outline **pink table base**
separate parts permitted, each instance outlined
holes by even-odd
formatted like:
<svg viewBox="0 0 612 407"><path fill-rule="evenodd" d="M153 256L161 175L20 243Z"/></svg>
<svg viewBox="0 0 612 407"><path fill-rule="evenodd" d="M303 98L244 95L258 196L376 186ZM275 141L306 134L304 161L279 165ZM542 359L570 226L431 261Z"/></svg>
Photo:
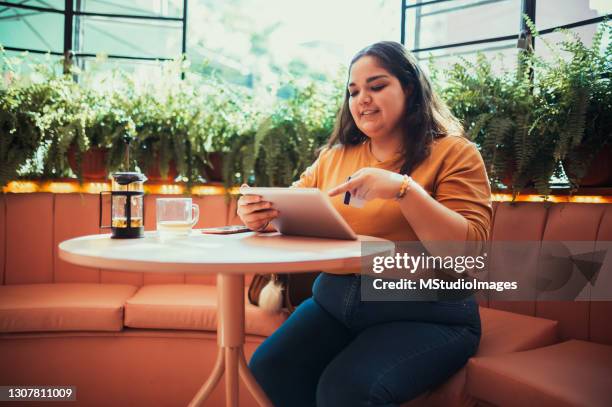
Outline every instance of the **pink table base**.
<svg viewBox="0 0 612 407"><path fill-rule="evenodd" d="M217 358L212 373L189 404L189 407L201 406L212 392L225 372L226 406L238 407L239 375L244 382L248 390L253 396L260 406L273 407L271 403L249 370L244 352L244 320L245 316L244 305L244 275L230 275L220 273L217 277L218 307L219 312L217 338L218 348Z"/></svg>
<svg viewBox="0 0 612 407"><path fill-rule="evenodd" d="M381 242L379 254L390 254L394 245L386 240L359 235L359 241L349 241L307 238L274 234L247 233L223 236L213 235L203 235L194 231L189 237L161 242L155 232L146 232L144 239L110 239L110 235L92 235L67 240L59 244L59 257L65 261L82 266L137 272L217 273L218 319L217 335L218 353L212 373L190 402L189 407L202 406L225 374L226 407L235 407L239 406L239 379L241 378L260 406L273 406L249 370L244 353L245 306L244 301L245 273L300 272L316 270L329 271L347 269L359 269L361 262L361 241Z"/></svg>

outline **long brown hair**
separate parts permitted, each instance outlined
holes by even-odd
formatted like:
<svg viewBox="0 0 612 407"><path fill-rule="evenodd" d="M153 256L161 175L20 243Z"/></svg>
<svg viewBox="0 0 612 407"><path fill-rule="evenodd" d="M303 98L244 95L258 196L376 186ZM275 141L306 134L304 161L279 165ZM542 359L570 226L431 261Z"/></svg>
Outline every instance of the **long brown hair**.
<svg viewBox="0 0 612 407"><path fill-rule="evenodd" d="M421 69L413 55L397 42L383 41L371 45L358 52L351 61L349 68L349 72L356 61L365 56L371 56L377 59L381 66L398 79L405 91L412 86L412 91L407 98L403 128L406 129L402 143L405 159L400 172L404 174L410 174L429 155L431 144L434 139L450 135L464 135L463 129L459 121L455 118L446 105L435 93L427 76ZM368 138L357 126L349 110L349 91L346 87L344 100L336 119L334 128L326 147L331 147L337 144L346 145L356 145L363 142Z"/></svg>

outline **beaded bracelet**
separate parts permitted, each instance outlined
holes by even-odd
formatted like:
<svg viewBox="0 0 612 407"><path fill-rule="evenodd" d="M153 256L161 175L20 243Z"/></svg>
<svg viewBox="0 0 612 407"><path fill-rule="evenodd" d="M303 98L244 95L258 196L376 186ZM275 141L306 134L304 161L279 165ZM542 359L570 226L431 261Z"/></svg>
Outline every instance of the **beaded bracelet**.
<svg viewBox="0 0 612 407"><path fill-rule="evenodd" d="M404 174L403 177L403 181L399 191L397 195L396 196L396 200L398 200L402 199L405 195L409 188L409 184L411 180L411 179L408 175Z"/></svg>

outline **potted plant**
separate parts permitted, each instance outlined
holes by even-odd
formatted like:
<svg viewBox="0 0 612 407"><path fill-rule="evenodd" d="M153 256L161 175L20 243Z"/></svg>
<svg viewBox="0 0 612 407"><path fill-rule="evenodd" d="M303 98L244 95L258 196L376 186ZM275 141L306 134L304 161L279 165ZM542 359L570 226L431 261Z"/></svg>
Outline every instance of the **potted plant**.
<svg viewBox="0 0 612 407"><path fill-rule="evenodd" d="M546 61L531 52L520 52L516 69L495 74L488 59L480 54L474 64L465 60L442 73L446 78L445 86L438 84L442 95L456 116L463 121L467 134L480 148L494 189L503 189L503 185L510 188L515 197L525 187L532 186L543 195L550 194L551 176L561 177L563 173L562 162L573 155L581 156L580 166L584 165L586 159L595 155L610 139L610 46L602 55L599 50L602 32L610 27L607 23L601 25L590 50L575 36L555 46L548 44L557 57L552 61ZM576 178L566 164L566 171L573 185ZM569 60L564 59L560 51L569 52ZM537 35L535 27L527 21L533 33ZM434 70L436 78L441 73Z"/></svg>
<svg viewBox="0 0 612 407"><path fill-rule="evenodd" d="M441 94L453 112L464 124L467 137L476 143L482 154L493 189L511 188L516 192L538 180L550 178L549 164L538 172L534 171L533 164L544 159L545 152L539 151L537 138L532 127L535 117L538 117L538 105L532 90L533 85L528 74L530 61L529 56L522 54L520 63L526 65L527 69L495 73L489 60L483 55L478 55L474 63L465 60L454 65L443 73L447 80L445 85L441 90Z"/></svg>
<svg viewBox="0 0 612 407"><path fill-rule="evenodd" d="M200 125L205 136L208 162L205 176L208 181L217 182L222 180L227 188L246 182L253 170L254 162L254 135L261 120L262 106L256 104L251 91L214 79L207 82L201 103L203 107Z"/></svg>
<svg viewBox="0 0 612 407"><path fill-rule="evenodd" d="M42 139L42 133L36 123L36 109L32 107L45 97L48 89L37 86L19 89L15 88L0 89L0 131L3 135L0 139L0 186L4 186L8 182L17 178L19 169L26 164L28 160L33 159Z"/></svg>
<svg viewBox="0 0 612 407"><path fill-rule="evenodd" d="M612 35L612 24L606 21L599 26L593 38L592 45L588 48L578 36L565 32L567 38L556 47L546 44L553 52L555 58L547 67L547 80L555 91L556 100L562 106L558 120L561 137L557 153L562 160L564 170L573 188L581 186L612 186L612 46L602 47L602 39L605 34Z"/></svg>
<svg viewBox="0 0 612 407"><path fill-rule="evenodd" d="M171 161L174 156L175 139L181 135L173 133L175 127L171 121L172 117L165 110L165 104L156 99L153 94L145 93L135 97L131 109L131 114L135 121L136 137L135 142L132 148L133 155L141 170L146 174L148 179L152 181L173 181L178 175L176 161Z"/></svg>
<svg viewBox="0 0 612 407"><path fill-rule="evenodd" d="M190 185L202 181L207 163L207 144L205 131L202 126L203 109L200 85L195 78L180 80L181 60L163 65L164 77L169 79L162 83L147 83L132 96L132 102L130 113L135 123L136 136L132 151L139 166L151 180L172 181L179 175Z"/></svg>
<svg viewBox="0 0 612 407"><path fill-rule="evenodd" d="M272 113L262 120L253 137L254 147L250 151L253 155L248 162L254 173L254 184L265 186L286 186L290 184L313 162L316 157L318 149L324 145L332 131L336 115L340 105L340 98L342 94L340 90L339 81L335 81L331 87L325 89L313 82L302 84L293 81L288 84L292 94L288 99L281 100L272 108Z"/></svg>
<svg viewBox="0 0 612 407"><path fill-rule="evenodd" d="M0 142L0 181L3 185L19 176L64 176L67 166L65 158L59 159L61 148L57 141L61 138L61 128L69 122L74 111L72 101L73 84L69 79L56 72L54 64L28 64L27 70L20 71L26 60L22 57L7 57L2 49L2 68L5 79L0 90L0 126L3 135ZM49 166L41 157L52 157L56 160Z"/></svg>
<svg viewBox="0 0 612 407"><path fill-rule="evenodd" d="M121 168L125 165L124 160L125 156L126 144L135 137L135 126L127 110L127 102L120 92L110 91L94 91L85 88L79 112L70 124L74 134L68 153L68 157L71 167L78 177L93 180L106 179L109 170Z"/></svg>

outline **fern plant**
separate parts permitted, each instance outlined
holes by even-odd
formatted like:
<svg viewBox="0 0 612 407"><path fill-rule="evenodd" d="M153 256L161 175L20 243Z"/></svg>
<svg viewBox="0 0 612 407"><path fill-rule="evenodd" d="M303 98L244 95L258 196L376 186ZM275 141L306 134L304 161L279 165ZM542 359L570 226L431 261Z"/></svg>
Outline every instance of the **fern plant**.
<svg viewBox="0 0 612 407"><path fill-rule="evenodd" d="M273 109L272 113L263 120L254 135L254 147L252 151L254 160L251 161L255 184L265 186L287 186L296 179L316 157L316 152L327 140L333 128L335 117L339 108L342 94L340 82L336 81L333 87L325 92L313 82L303 85L292 82L293 96L286 100L279 101Z"/></svg>
<svg viewBox="0 0 612 407"><path fill-rule="evenodd" d="M468 137L478 145L486 165L493 188L501 188L503 184L511 184L518 189L530 182L528 173L533 153L533 141L530 124L539 113L534 109L535 100L531 91L532 85L527 74L516 72L507 72L501 75L495 73L489 60L483 55L478 55L474 63L462 58L462 63L454 65L443 73L446 78L446 86L440 90L442 97L446 100L454 114L463 122Z"/></svg>
<svg viewBox="0 0 612 407"><path fill-rule="evenodd" d="M72 111L70 101L72 83L54 70L54 65L42 64L28 65L24 58L7 56L0 47L3 73L5 80L0 91L0 184L5 184L21 175L37 170L47 176L62 176L67 168L66 160L59 158L63 148L61 127L65 126ZM46 165L42 168L35 168L36 156L52 157L56 165ZM32 71L25 75L26 70Z"/></svg>
<svg viewBox="0 0 612 407"><path fill-rule="evenodd" d="M553 51L554 59L549 62L530 52L520 52L516 70L494 73L490 61L480 54L474 63L464 60L441 73L433 67L434 76L446 78L445 85L437 84L441 93L456 116L462 120L468 137L479 146L494 190L509 187L515 196L527 186L532 186L543 195L550 194L551 176L562 176L562 163L571 162L574 167L565 168L573 187L584 173L589 161L602 147L610 142L612 123L612 91L610 86L611 62L611 46L601 52L601 43L604 35L611 32L610 24L606 21L599 26L591 47L586 47L577 35L566 32L566 39L553 45L545 41L546 46ZM534 35L538 34L533 24L527 18L527 23ZM566 158L580 158L571 161Z"/></svg>
<svg viewBox="0 0 612 407"><path fill-rule="evenodd" d="M559 134L559 141L555 149L555 157L561 160L572 187L578 187L580 180L586 173L592 161L602 149L612 147L612 46L610 42L612 35L612 24L606 21L597 28L591 47L587 47L577 35L568 31L561 30L566 38L555 47L545 41L545 45L553 51L554 59L549 65L545 76L540 80L547 84L546 88L552 90L547 96L557 104L560 108L554 112ZM608 38L608 46L602 50L602 40L606 34ZM562 56L569 54L569 58Z"/></svg>
<svg viewBox="0 0 612 407"><path fill-rule="evenodd" d="M46 98L47 91L37 86L28 88L27 90L14 88L0 89L0 186L4 186L9 181L17 178L19 169L29 160L33 159L43 139L41 131L37 125L37 118L36 109L28 109L28 105L36 105Z"/></svg>

